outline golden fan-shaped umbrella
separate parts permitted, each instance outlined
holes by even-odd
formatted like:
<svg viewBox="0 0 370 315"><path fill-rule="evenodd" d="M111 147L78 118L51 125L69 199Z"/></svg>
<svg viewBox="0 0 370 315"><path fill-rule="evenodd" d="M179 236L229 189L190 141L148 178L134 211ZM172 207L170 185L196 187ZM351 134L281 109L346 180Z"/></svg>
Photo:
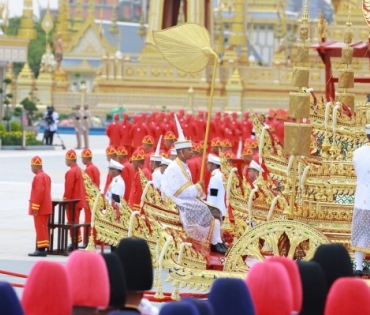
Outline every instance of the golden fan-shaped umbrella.
<svg viewBox="0 0 370 315"><path fill-rule="evenodd" d="M200 180L202 180L204 171L209 133L210 120L212 109L212 103L214 91L215 80L218 62L218 56L211 47L210 35L206 28L196 23L186 23L159 31L153 31L153 35L154 41L160 52L169 63L181 71L191 73L198 72L204 69L212 55L214 58L214 64L209 103L206 129L203 154L201 167Z"/></svg>

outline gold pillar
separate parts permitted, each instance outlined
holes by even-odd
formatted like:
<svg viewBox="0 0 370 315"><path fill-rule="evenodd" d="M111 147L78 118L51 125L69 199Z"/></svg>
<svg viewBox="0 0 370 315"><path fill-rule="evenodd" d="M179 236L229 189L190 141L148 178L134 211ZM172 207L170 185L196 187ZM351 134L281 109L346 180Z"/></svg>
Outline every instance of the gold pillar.
<svg viewBox="0 0 370 315"><path fill-rule="evenodd" d="M150 45L154 45L154 42L152 34L153 31L160 30L162 29L163 12L164 6L164 0L152 0L150 4L149 10L148 23L147 35L145 43Z"/></svg>
<svg viewBox="0 0 370 315"><path fill-rule="evenodd" d="M57 33L60 33L61 35L62 40L64 44L70 42L69 25L68 19L69 13L69 4L68 0L59 0L59 10L57 18L57 26L56 24Z"/></svg>
<svg viewBox="0 0 370 315"><path fill-rule="evenodd" d="M24 4L23 13L21 20L20 27L18 31L18 37L31 40L36 39L37 35L36 29L34 28L33 11L33 5L32 0L24 0Z"/></svg>
<svg viewBox="0 0 370 315"><path fill-rule="evenodd" d="M239 46L246 45L246 36L244 26L244 0L235 0L234 5L234 16L231 29L231 33L229 37L229 44L233 46Z"/></svg>

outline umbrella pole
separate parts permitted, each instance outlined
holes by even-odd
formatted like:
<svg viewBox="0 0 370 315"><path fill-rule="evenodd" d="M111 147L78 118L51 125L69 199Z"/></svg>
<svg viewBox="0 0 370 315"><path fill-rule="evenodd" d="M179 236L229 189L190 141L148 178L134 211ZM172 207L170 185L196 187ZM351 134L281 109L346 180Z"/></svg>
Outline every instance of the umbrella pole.
<svg viewBox="0 0 370 315"><path fill-rule="evenodd" d="M209 134L210 123L212 111L213 98L215 81L218 62L218 56L215 52L211 50L211 52L214 57L214 63L212 79L211 86L210 96L208 108L208 113L206 126L206 130L204 142L204 147L201 166L200 178L201 182L203 179L205 164L206 159L207 155L207 149Z"/></svg>

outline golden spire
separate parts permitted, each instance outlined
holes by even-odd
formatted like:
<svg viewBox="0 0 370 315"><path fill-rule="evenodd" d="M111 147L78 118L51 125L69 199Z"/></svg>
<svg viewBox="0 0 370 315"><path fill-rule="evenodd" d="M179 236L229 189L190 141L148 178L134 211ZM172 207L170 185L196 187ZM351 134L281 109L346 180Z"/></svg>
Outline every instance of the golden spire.
<svg viewBox="0 0 370 315"><path fill-rule="evenodd" d="M120 34L117 22L117 13L115 5L112 10L112 13L111 24L109 28L109 33L113 36L115 43L116 46L117 44L117 49L118 51L119 43L119 34Z"/></svg>
<svg viewBox="0 0 370 315"><path fill-rule="evenodd" d="M57 25L56 27L57 31L57 35L59 32L64 43L69 42L70 38L69 29L69 24L68 20L69 12L69 0L59 0L59 10L57 18Z"/></svg>
<svg viewBox="0 0 370 315"><path fill-rule="evenodd" d="M306 22L307 23L309 19L308 10L308 0L305 0L304 10L303 11L302 18L302 22Z"/></svg>
<svg viewBox="0 0 370 315"><path fill-rule="evenodd" d="M83 21L83 9L82 0L76 0L75 9L74 23L76 23L81 24ZM77 29L79 26L80 25L77 25Z"/></svg>
<svg viewBox="0 0 370 315"><path fill-rule="evenodd" d="M21 38L30 39L28 40L36 39L37 35L36 29L34 28L33 11L33 5L32 0L24 0L23 16L22 16L19 30L18 31L18 36Z"/></svg>
<svg viewBox="0 0 370 315"><path fill-rule="evenodd" d="M215 51L218 55L223 54L225 49L224 40L224 23L222 15L222 11L221 2L220 5L217 10L217 14L214 20L214 33L213 31L214 37L214 41Z"/></svg>
<svg viewBox="0 0 370 315"><path fill-rule="evenodd" d="M144 38L147 32L146 30L145 23L144 18L145 20L144 13L143 11L140 17L139 26L137 33L140 37L142 39Z"/></svg>
<svg viewBox="0 0 370 315"><path fill-rule="evenodd" d="M234 7L234 16L231 28L232 32L229 37L229 44L232 46L241 46L246 45L246 36L244 26L244 0L235 0L233 5Z"/></svg>
<svg viewBox="0 0 370 315"><path fill-rule="evenodd" d="M94 18L95 6L95 1L93 0L89 0L88 13L89 16L93 16Z"/></svg>
<svg viewBox="0 0 370 315"><path fill-rule="evenodd" d="M54 25L53 20L51 16L50 11L49 1L48 0L47 9L45 15L42 21L41 26L44 31L46 35L46 48L50 48L50 46L48 40L49 34L52 29L53 29Z"/></svg>

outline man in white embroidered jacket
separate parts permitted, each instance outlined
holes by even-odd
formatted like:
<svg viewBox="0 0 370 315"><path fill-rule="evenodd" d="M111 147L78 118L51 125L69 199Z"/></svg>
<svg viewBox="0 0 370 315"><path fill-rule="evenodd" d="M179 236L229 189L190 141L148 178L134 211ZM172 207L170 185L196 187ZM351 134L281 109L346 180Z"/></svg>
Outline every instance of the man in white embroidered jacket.
<svg viewBox="0 0 370 315"><path fill-rule="evenodd" d="M204 195L203 190L204 184L201 180L197 184L193 184L191 174L186 162L192 157L192 144L190 140L186 140L176 116L175 119L177 125L179 137L177 142L175 142L175 148L177 152L177 158L168 166L163 175L162 186L162 192L168 197L174 201L178 208L181 220L187 235L192 241L202 246L215 245L211 247L212 251L218 252L224 254L227 248L220 244L220 230L221 212L217 209L209 206L199 199Z"/></svg>

